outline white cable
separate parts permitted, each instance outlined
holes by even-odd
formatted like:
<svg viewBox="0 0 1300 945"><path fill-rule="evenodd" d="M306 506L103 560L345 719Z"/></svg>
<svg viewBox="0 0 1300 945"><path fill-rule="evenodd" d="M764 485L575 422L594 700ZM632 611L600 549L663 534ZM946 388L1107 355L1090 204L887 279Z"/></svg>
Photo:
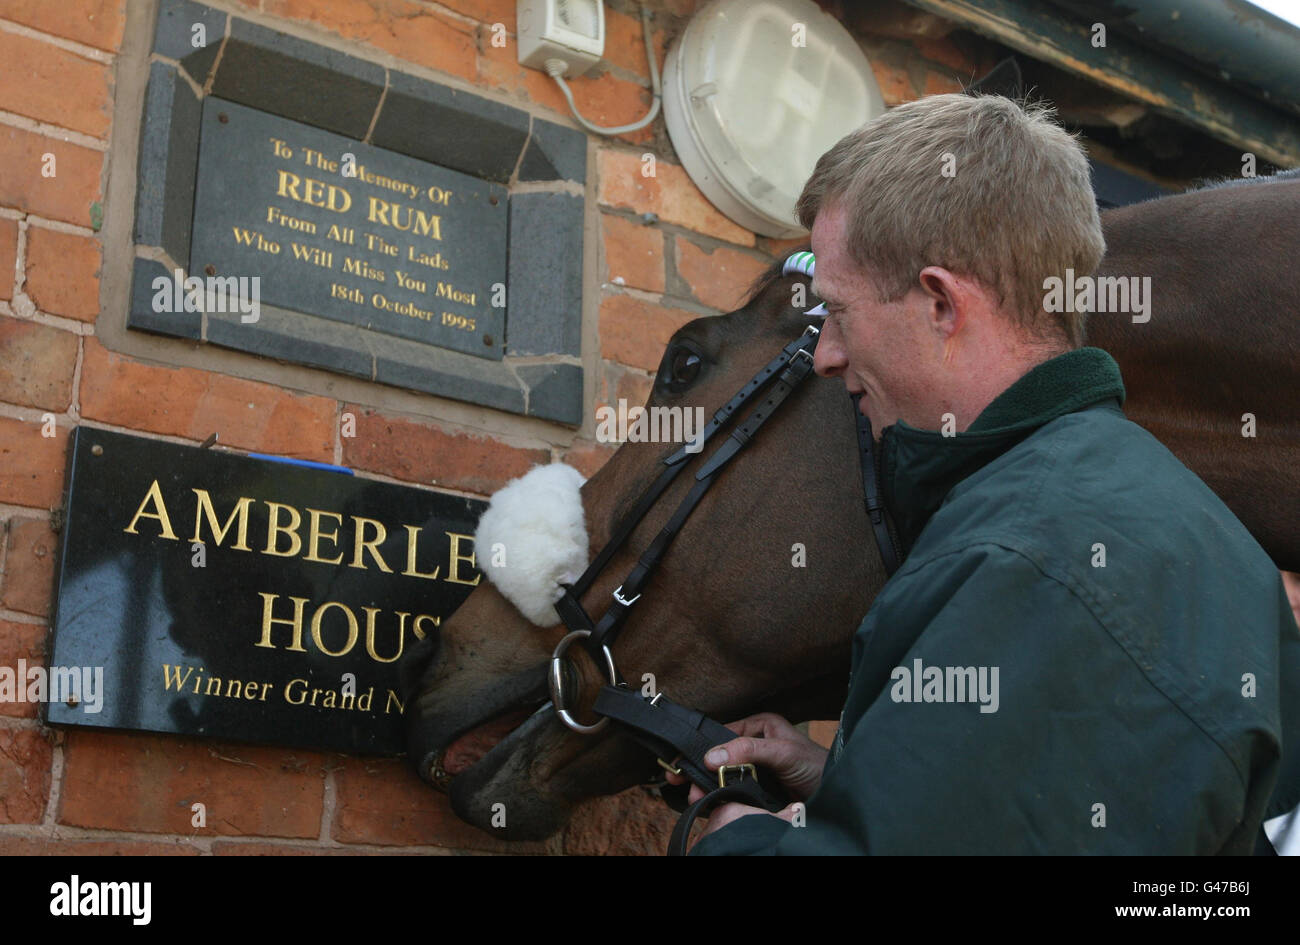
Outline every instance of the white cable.
<svg viewBox="0 0 1300 945"><path fill-rule="evenodd" d="M545 63L546 72L554 78L566 100L576 121L586 130L603 135L617 135L642 129L651 123L658 115L662 99L662 87L652 43L648 10L642 5L641 14L644 38L651 76L654 99L649 113L636 123L613 127L604 127L593 124L579 113L571 91L563 76L569 65L564 60L556 58L547 59Z"/></svg>

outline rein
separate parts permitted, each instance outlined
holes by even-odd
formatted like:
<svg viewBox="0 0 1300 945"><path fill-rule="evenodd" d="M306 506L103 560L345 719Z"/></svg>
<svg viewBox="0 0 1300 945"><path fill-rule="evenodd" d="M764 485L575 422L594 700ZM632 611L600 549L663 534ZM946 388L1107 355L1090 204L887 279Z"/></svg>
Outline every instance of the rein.
<svg viewBox="0 0 1300 945"><path fill-rule="evenodd" d="M670 545L719 474L732 461L811 373L819 329L810 324L716 412L696 438L662 460L665 467L619 524L612 537L573 585L563 585L563 595L554 606L569 632L558 644L551 659L549 686L555 712L567 727L582 734L595 734L612 720L652 753L664 769L686 777L706 791L703 798L686 808L687 785L678 789L682 813L669 843L669 855L684 855L691 825L719 804L737 800L775 813L787 806L784 792L775 778L751 764L722 766L716 775L707 769L703 756L712 748L739 736L700 713L668 700L661 692L649 697L630 687L616 667L610 647ZM599 621L593 621L580 601L661 496L689 464L687 460L736 417L741 408L765 392L766 396L695 473L695 484L619 586ZM865 505L886 572L892 576L900 560L878 486L880 470L869 419L858 410L859 395L853 397ZM579 641L608 677L593 705L600 720L587 726L572 715L565 691L564 657L574 643ZM813 273L812 253L796 253L787 260L782 272ZM671 805L671 787L663 790Z"/></svg>

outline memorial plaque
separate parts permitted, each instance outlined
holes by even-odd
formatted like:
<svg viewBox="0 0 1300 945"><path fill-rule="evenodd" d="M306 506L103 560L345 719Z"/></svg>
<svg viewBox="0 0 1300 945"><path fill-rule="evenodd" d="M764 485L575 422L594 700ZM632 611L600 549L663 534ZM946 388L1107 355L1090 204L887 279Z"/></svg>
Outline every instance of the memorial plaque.
<svg viewBox="0 0 1300 945"><path fill-rule="evenodd" d="M45 709L49 723L175 733L366 754L395 754L404 751L398 657L437 628L481 580L474 565L472 534L485 502L363 479L326 468L309 468L82 427L73 436L48 679L64 674L64 687ZM90 684L67 699L67 678L73 673Z"/></svg>
<svg viewBox="0 0 1300 945"><path fill-rule="evenodd" d="M260 302L490 359L503 357L507 252L508 192L503 186L208 95L203 104L189 274L202 278L260 278Z"/></svg>

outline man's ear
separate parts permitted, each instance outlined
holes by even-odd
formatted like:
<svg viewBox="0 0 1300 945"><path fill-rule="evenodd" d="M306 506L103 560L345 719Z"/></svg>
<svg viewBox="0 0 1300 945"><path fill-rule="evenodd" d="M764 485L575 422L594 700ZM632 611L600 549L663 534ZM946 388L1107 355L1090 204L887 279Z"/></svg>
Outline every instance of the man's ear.
<svg viewBox="0 0 1300 945"><path fill-rule="evenodd" d="M955 335L966 322L970 286L968 282L960 279L951 271L939 266L930 266L920 270L919 284L927 299L926 316L933 331L947 339Z"/></svg>

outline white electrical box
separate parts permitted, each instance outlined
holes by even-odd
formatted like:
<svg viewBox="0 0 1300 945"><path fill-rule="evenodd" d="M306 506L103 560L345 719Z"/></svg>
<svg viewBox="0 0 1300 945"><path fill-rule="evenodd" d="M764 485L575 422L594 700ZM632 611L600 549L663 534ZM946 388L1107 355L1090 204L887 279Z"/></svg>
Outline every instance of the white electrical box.
<svg viewBox="0 0 1300 945"><path fill-rule="evenodd" d="M604 9L602 0L517 0L517 19L518 60L521 64L544 71L547 60L561 59L567 67L563 74L567 78L583 75L599 62L603 54L605 35Z"/></svg>

